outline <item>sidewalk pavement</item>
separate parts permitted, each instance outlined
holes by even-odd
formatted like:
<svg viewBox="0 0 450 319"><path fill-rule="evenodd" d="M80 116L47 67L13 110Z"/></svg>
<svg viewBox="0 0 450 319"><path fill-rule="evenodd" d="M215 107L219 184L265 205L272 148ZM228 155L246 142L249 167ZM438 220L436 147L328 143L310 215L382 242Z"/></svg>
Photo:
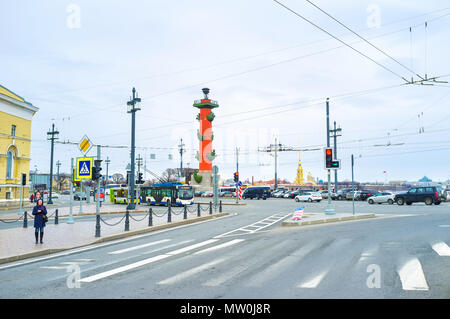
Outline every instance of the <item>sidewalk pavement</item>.
<svg viewBox="0 0 450 319"><path fill-rule="evenodd" d="M79 205L73 205L72 212L74 216L82 216L95 214L96 210L96 203L83 203L82 208L81 214ZM126 208L126 204L122 205L116 204L118 205L103 205L100 207L100 211L102 214L122 212L125 212ZM69 216L70 210L70 206L64 206L62 207L47 207L48 216L53 215L58 208L58 217ZM0 219L5 220L16 220L20 215L16 212L8 214L1 214ZM140 205L137 210L129 212L148 212L150 206L144 205ZM23 211L27 211L30 216L33 208L32 207L28 209L23 209Z"/></svg>
<svg viewBox="0 0 450 319"><path fill-rule="evenodd" d="M172 223L167 223L167 214L162 215L162 212L157 212L153 214L153 226L149 227L149 214L130 214L129 223L129 227L130 231L124 231L125 225L125 214L122 207L123 216L117 217L107 217L102 215L102 219L114 226L110 226L101 221L101 238L95 237L95 233L96 221L82 221L69 224L65 221L58 224L48 223L44 231L44 244L35 244L33 220L28 221L28 228L18 228L4 229L0 230L0 264L27 258L35 257L60 251L130 236L161 229L196 222L228 215L228 213L214 213L210 216L208 211L201 211L201 217L197 217L197 210L188 211L186 220L183 219L183 210L179 208L173 208L171 216Z"/></svg>
<svg viewBox="0 0 450 319"><path fill-rule="evenodd" d="M375 218L377 216L374 214L358 214L354 215L351 213L337 213L333 215L328 215L324 213L304 213L302 220L292 220L292 217L283 221L281 226L300 226L320 224L324 223L337 222L356 220L371 218Z"/></svg>

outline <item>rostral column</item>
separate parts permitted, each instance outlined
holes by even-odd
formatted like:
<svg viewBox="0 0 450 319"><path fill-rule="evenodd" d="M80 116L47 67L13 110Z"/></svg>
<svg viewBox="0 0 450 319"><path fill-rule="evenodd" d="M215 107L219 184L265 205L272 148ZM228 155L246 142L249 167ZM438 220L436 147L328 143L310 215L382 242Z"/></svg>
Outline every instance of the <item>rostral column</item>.
<svg viewBox="0 0 450 319"><path fill-rule="evenodd" d="M216 155L215 151L212 147L213 136L212 129L212 122L214 119L215 115L212 111L213 108L217 108L219 106L217 101L211 100L208 96L209 92L209 88L203 88L204 97L203 99L194 101L193 107L199 108L200 112L197 116L197 120L199 120L200 125L197 134L199 141L199 150L196 157L199 162L199 170L197 174L203 178L199 184L205 189L208 189L212 187L212 163Z"/></svg>

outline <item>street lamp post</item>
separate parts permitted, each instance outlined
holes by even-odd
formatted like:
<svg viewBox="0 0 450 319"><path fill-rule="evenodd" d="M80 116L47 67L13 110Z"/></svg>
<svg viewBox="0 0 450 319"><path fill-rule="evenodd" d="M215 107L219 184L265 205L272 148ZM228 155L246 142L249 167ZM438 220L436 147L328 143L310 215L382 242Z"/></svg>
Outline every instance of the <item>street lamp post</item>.
<svg viewBox="0 0 450 319"><path fill-rule="evenodd" d="M50 170L50 180L49 185L50 183L49 193L48 204L53 204L52 197L52 190L53 170L53 165L54 145L54 141L59 138L58 137L59 132L55 130L55 125L53 122L52 127L52 131L47 132L47 139L51 141L51 151Z"/></svg>
<svg viewBox="0 0 450 319"><path fill-rule="evenodd" d="M57 187L57 191L60 192L61 185L60 180L60 170L61 162L59 160L56 162L57 170L57 182L58 180Z"/></svg>
<svg viewBox="0 0 450 319"><path fill-rule="evenodd" d="M109 165L111 161L110 162L109 157L107 157L106 161L105 159L106 167L106 177L104 185L105 187L108 183L108 177L109 179L108 171Z"/></svg>
<svg viewBox="0 0 450 319"><path fill-rule="evenodd" d="M331 198L331 170L327 168L328 184L328 203L326 211L325 209L325 214L329 215L333 215L336 214L336 213L332 205ZM326 103L326 127L327 133L326 131L327 141L327 148L331 147L330 146L330 136L329 115L329 98L327 98Z"/></svg>
<svg viewBox="0 0 450 319"><path fill-rule="evenodd" d="M135 207L134 201L135 199L135 115L136 111L140 110L140 105L141 99L136 96L136 89L133 87L132 91L133 95L133 99L127 102L127 113L131 113L132 117L131 138L131 167L130 182L131 186L130 188L131 196L131 200L127 208L134 211Z"/></svg>

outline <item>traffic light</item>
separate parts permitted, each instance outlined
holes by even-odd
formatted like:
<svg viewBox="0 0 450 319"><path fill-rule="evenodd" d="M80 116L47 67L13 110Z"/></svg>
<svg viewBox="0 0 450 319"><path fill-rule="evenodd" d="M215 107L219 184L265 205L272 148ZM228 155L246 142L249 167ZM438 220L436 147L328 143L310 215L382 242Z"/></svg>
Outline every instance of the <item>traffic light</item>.
<svg viewBox="0 0 450 319"><path fill-rule="evenodd" d="M236 172L234 174L234 182L237 182L235 183L239 182L239 174L240 173Z"/></svg>
<svg viewBox="0 0 450 319"><path fill-rule="evenodd" d="M138 178L136 182L136 184L143 184L144 182L143 177L143 173L138 173Z"/></svg>
<svg viewBox="0 0 450 319"><path fill-rule="evenodd" d="M80 181L74 181L74 186L76 187L80 187Z"/></svg>
<svg viewBox="0 0 450 319"><path fill-rule="evenodd" d="M24 186L26 185L26 174L24 173L22 173L22 181L21 185Z"/></svg>
<svg viewBox="0 0 450 319"><path fill-rule="evenodd" d="M96 180L100 179L102 175L101 176L100 172L102 169L100 165L101 165L102 160L95 160L94 163L94 167L92 169L92 180Z"/></svg>
<svg viewBox="0 0 450 319"><path fill-rule="evenodd" d="M327 169L340 168L340 162L337 160L333 160L333 153L332 148L325 148L325 168Z"/></svg>

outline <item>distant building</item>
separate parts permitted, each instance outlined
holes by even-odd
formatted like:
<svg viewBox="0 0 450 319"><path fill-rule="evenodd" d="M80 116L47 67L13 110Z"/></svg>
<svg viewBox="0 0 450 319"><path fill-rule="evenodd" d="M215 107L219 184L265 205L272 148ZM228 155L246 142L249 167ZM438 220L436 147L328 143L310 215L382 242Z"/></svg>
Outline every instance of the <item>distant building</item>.
<svg viewBox="0 0 450 319"><path fill-rule="evenodd" d="M31 121L38 108L27 102L21 97L4 87L0 85L0 206L4 206L17 205L20 200L20 193L22 173L27 175L27 182L30 162L31 136ZM28 187L24 186L24 198L28 198Z"/></svg>
<svg viewBox="0 0 450 319"><path fill-rule="evenodd" d="M432 182L432 180L425 176L418 181L423 183L426 182L424 183Z"/></svg>

